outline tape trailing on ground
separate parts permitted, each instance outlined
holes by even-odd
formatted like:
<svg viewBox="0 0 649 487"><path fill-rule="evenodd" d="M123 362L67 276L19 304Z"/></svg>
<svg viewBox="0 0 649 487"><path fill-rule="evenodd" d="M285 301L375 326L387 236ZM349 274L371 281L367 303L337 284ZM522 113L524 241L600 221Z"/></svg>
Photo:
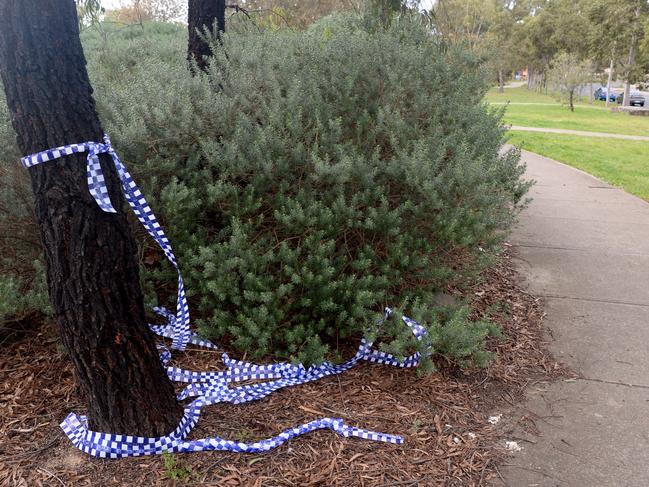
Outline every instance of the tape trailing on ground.
<svg viewBox="0 0 649 487"><path fill-rule="evenodd" d="M143 437L95 432L88 429L86 417L70 413L61 424L63 431L77 448L92 456L106 458L159 454L164 452L225 451L253 453L266 452L297 436L319 429L329 429L345 437L356 437L376 441L398 444L404 442L401 437L348 426L340 418L322 418L287 430L273 437L252 443L238 442L216 437L193 440L185 440L199 419L202 407L223 402L237 404L261 399L277 390L310 382L348 370L361 361L365 361L405 368L418 366L421 357L418 352L401 360L392 355L372 348L372 343L363 339L354 357L344 363L336 365L327 362L309 367L287 363L260 365L231 359L224 351L221 356L227 370L207 372L192 371L170 366L171 351L160 345L160 358L170 379L188 384L178 395L178 400L196 398L184 409L184 415L178 426L171 434L161 437ZM21 158L22 164L27 168L76 153L87 153L87 175L89 192L103 211L116 213L109 197L98 156L104 152L110 155L118 173L126 199L138 219L160 247L178 273L178 293L175 314L163 308L153 308L167 323L163 325L150 325L151 330L158 335L172 340L171 349L184 350L188 344L219 350L218 346L201 338L191 331L188 306L181 274L169 241L142 193L112 147L108 136L104 136L103 143L89 142L67 145ZM406 317L402 319L420 341L426 334L425 327ZM236 383L253 380L266 380L266 382L240 385ZM386 319L392 311L386 307L385 313Z"/></svg>

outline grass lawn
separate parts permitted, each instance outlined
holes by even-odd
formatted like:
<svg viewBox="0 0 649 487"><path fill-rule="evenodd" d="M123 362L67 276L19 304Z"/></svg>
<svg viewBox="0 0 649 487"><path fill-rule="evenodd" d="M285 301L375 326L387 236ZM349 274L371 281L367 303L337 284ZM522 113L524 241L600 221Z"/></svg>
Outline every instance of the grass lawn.
<svg viewBox="0 0 649 487"><path fill-rule="evenodd" d="M543 155L577 168L589 173L609 183L622 188L626 191L649 201L649 142L599 138L567 135L521 132L511 131L510 136L510 143L529 151Z"/></svg>
<svg viewBox="0 0 649 487"><path fill-rule="evenodd" d="M523 103L560 105L561 103L557 97L552 94L545 94L532 90L528 90L525 86L514 88L505 88L504 93L499 93L497 87L491 88L487 93L485 99L488 103L502 104L506 103L519 104ZM578 104L594 108L605 109L605 101L596 101L591 105L588 101L588 97L583 97L582 99L574 101Z"/></svg>
<svg viewBox="0 0 649 487"><path fill-rule="evenodd" d="M634 116L624 113L615 113L604 110L597 110L576 105L574 113L560 105L551 106L541 105L510 105L505 115L505 120L507 124L530 127L556 128L608 133L649 136L649 117Z"/></svg>
<svg viewBox="0 0 649 487"><path fill-rule="evenodd" d="M504 93L499 93L497 87L490 89L485 98L489 103L505 103L509 102L514 103L550 103L555 104L558 102L554 97L531 90L529 90L525 87L511 88L505 88Z"/></svg>
<svg viewBox="0 0 649 487"><path fill-rule="evenodd" d="M545 95L528 90L524 87L506 89L504 94L497 93L497 89L490 90L485 99L491 103L503 103L510 101L505 116L505 122L512 125L532 127L566 129L634 135L649 135L649 117L637 117L622 113L614 113L602 108L604 102L600 102L597 106L586 103L577 103L574 113L551 96ZM544 103L542 104L526 104L524 103Z"/></svg>

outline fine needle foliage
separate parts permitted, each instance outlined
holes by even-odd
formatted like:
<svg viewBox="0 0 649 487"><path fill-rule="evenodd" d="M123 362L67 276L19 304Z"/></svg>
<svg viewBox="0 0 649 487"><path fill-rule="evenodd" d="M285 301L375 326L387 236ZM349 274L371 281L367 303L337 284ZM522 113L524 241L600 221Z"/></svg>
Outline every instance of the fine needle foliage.
<svg viewBox="0 0 649 487"><path fill-rule="evenodd" d="M130 166L171 239L190 293L190 306L202 333L252 357L271 355L309 364L340 356L365 333L381 339L383 348L400 356L429 347L462 365L485 364L484 338L498 332L488 321L471 322L468 306L439 307L439 294L468 284L491 262L521 206L528 185L522 183L518 151L502 151L505 131L501 115L482 102L486 88L482 68L469 53L440 42L420 18L402 14L385 27L371 26L353 14L337 14L321 20L305 31L262 31L242 25L228 31L208 74L191 77L184 60L185 37L182 27L160 24L123 28L105 26L101 36L92 29L84 31L84 43L101 118L123 160ZM150 241L142 237L142 262L149 301L174 306L174 274ZM419 320L430 330L427 340L416 343L398 317L400 312ZM385 306L395 306L395 317L381 323ZM0 152L2 164L9 164L8 153Z"/></svg>

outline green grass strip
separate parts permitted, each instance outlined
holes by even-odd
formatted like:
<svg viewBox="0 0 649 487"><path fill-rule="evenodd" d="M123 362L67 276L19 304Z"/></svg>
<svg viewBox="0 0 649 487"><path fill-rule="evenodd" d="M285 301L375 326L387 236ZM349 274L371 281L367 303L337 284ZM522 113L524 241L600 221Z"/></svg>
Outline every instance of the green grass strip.
<svg viewBox="0 0 649 487"><path fill-rule="evenodd" d="M606 133L649 136L649 117L633 116L626 113L616 113L604 108L604 102L598 102L591 105L587 103L581 103L576 106L574 112L551 96L546 95L523 88L508 88L502 95L495 89L490 90L485 98L487 102L497 104L509 102L504 120L508 124L529 127L566 129Z"/></svg>
<svg viewBox="0 0 649 487"><path fill-rule="evenodd" d="M510 136L510 143L532 152L551 158L587 172L605 181L639 197L649 201L649 142L565 135L523 132L511 131Z"/></svg>

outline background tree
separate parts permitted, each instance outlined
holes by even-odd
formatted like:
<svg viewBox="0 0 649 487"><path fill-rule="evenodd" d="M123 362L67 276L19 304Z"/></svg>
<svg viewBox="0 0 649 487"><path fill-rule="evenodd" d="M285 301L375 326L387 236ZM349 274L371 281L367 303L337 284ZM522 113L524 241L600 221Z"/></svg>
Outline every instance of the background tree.
<svg viewBox="0 0 649 487"><path fill-rule="evenodd" d="M187 4L186 0L131 0L130 2L122 3L121 7L105 10L105 20L129 24L150 21L168 22L181 20L187 17Z"/></svg>
<svg viewBox="0 0 649 487"><path fill-rule="evenodd" d="M302 0L298 3L293 0L247 0L245 3L246 7L250 13L264 17L271 15L277 17L276 24L296 29L304 29L319 19L337 11L353 11L357 13L361 10L362 4L362 0Z"/></svg>
<svg viewBox="0 0 649 487"><path fill-rule="evenodd" d="M574 99L578 95L580 88L588 82L592 76L592 68L590 63L579 59L577 55L573 53L562 52L553 59L548 75L550 81L558 92L563 96L568 104L571 111L574 111Z"/></svg>
<svg viewBox="0 0 649 487"><path fill-rule="evenodd" d="M592 55L597 65L608 68L608 73L606 81L607 97L606 95L605 106L608 107L610 100L608 93L610 93L615 69L616 51L618 39L617 36L621 27L617 22L618 18L609 16L609 12L608 5L602 1L596 1L589 5L588 14L592 27L590 40L590 44Z"/></svg>
<svg viewBox="0 0 649 487"><path fill-rule="evenodd" d="M573 54L580 59L588 58L588 31L590 24L587 16L576 0L546 0L536 2L530 10L529 15L522 20L518 34L521 59L528 67L528 88L542 90L547 89L547 76L551 62L559 52L567 52Z"/></svg>
<svg viewBox="0 0 649 487"><path fill-rule="evenodd" d="M101 4L101 0L79 0L77 3L77 13L80 26L82 26L99 22L100 16L104 13L104 9Z"/></svg>
<svg viewBox="0 0 649 487"><path fill-rule="evenodd" d="M646 15L649 9L649 5L646 0L628 0L618 3L619 12L620 17L626 21L626 31L628 51L627 55L622 54L622 71L625 81L623 97L623 105L628 106L630 97L630 85L641 79L643 74L640 66L638 62L638 48L644 36L644 31Z"/></svg>
<svg viewBox="0 0 649 487"><path fill-rule="evenodd" d="M637 82L641 89L645 90L649 89L649 15L644 20L644 35L642 40L639 45L638 52L637 62L639 74Z"/></svg>
<svg viewBox="0 0 649 487"><path fill-rule="evenodd" d="M525 59L521 57L521 45L525 45L519 33L530 12L530 2L510 0L465 1L455 0L441 0L434 4L430 12L436 32L448 43L458 43L467 47L482 60L484 60L493 73L502 92L507 73L525 65Z"/></svg>
<svg viewBox="0 0 649 487"><path fill-rule="evenodd" d="M468 47L474 52L483 48L484 37L489 27L489 20L495 7L495 2L479 0L439 0L433 4L430 12L437 32L442 38L451 43L461 43Z"/></svg>
<svg viewBox="0 0 649 487"><path fill-rule="evenodd" d="M87 402L90 427L97 430L148 436L167 434L176 426L181 414L172 386L160 363L155 345L145 320L135 241L129 229L115 168L107 154L100 156L108 190L117 213L111 214L102 211L88 192L84 154L75 154L29 169L35 200L35 205L45 256L49 294L62 341L72 360L78 382ZM20 152L29 154L65 144L101 140L103 130L96 111L79 36L79 30L74 0L2 0L0 4L0 72Z"/></svg>
<svg viewBox="0 0 649 487"><path fill-rule="evenodd" d="M190 63L195 62L198 67L203 70L207 70L208 59L211 54L211 50L210 45L205 36L206 31L211 32L216 28L217 37L220 38L220 34L225 31L225 13L226 5L225 0L189 0L188 7L188 45L187 58Z"/></svg>
<svg viewBox="0 0 649 487"><path fill-rule="evenodd" d="M517 56L517 52L515 38L515 30L518 22L517 13L511 2L499 0L492 1L492 7L488 12L489 27L485 34L484 39L489 55L490 63L494 69L498 83L500 93L504 92L505 77L507 72L516 68Z"/></svg>
<svg viewBox="0 0 649 487"><path fill-rule="evenodd" d="M612 2L605 0L596 0L589 4L588 14L590 19L593 31L591 38L593 55L601 60L602 54L609 59L609 73L607 85L609 91L615 65L625 81L624 102L627 105L629 98L630 84L642 78L641 61L642 55L638 56L637 50L644 36L644 30L649 6L645 0L623 0Z"/></svg>
<svg viewBox="0 0 649 487"><path fill-rule="evenodd" d="M388 26L391 22L395 14L406 7L404 0L366 0L365 6L367 18L371 18L377 21L381 26Z"/></svg>
<svg viewBox="0 0 649 487"><path fill-rule="evenodd" d="M592 27L588 14L588 2L581 0L552 0L546 10L554 29L550 41L560 53L564 53L576 63L572 74L582 78L573 96L580 94L586 85L590 85L589 98L592 103L592 82L594 78L595 64L592 60L592 46L589 41L591 37ZM551 63L555 65L561 60L556 54ZM569 95L565 100L570 104ZM551 74L556 77L556 70ZM552 80L556 85L556 79ZM564 94L567 92L559 91Z"/></svg>

